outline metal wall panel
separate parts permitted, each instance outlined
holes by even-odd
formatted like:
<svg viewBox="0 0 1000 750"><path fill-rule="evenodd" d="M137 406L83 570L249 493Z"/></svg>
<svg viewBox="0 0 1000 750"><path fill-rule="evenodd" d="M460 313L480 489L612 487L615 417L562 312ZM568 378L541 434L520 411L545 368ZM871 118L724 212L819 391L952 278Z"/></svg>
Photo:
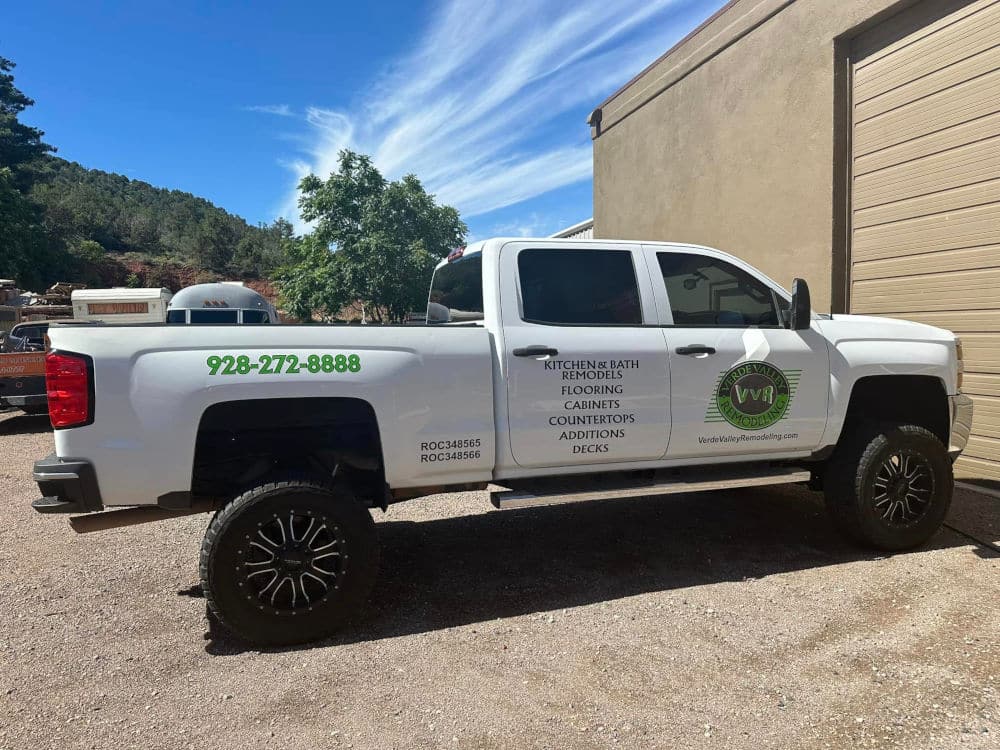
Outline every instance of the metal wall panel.
<svg viewBox="0 0 1000 750"><path fill-rule="evenodd" d="M958 475L1000 481L1000 42L1000 0L976 0L942 15L940 2L926 1L880 24L855 40L851 60L851 311L906 318L950 329L962 337L965 355L965 391L975 400L975 416L970 444L955 469Z"/></svg>

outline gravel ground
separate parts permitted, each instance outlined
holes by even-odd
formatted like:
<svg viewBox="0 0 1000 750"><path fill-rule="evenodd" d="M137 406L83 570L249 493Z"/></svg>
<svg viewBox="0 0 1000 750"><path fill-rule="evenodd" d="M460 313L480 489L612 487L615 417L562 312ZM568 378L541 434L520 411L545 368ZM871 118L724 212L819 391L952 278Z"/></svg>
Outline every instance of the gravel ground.
<svg viewBox="0 0 1000 750"><path fill-rule="evenodd" d="M204 515L78 537L62 518L37 516L28 506L37 491L30 479L31 462L52 450L45 419L0 414L0 504L7 520L0 526L0 748L613 748L1000 748L1000 554L1000 500L960 490L948 525L925 550L885 558L850 549L829 529L816 496L800 489L751 490L498 512L478 492L413 501L377 514L384 561L373 600L361 621L335 640L311 647L262 652L210 637L198 586L197 553L207 519Z"/></svg>

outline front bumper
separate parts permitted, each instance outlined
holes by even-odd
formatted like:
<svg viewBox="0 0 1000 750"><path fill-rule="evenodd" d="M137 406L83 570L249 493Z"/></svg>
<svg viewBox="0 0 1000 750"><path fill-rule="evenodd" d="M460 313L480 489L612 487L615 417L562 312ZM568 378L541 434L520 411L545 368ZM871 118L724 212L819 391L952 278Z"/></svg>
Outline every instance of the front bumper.
<svg viewBox="0 0 1000 750"><path fill-rule="evenodd" d="M950 432L948 452L952 459L957 458L967 445L972 426L973 412L973 402L971 398L963 394L949 396L950 426Z"/></svg>
<svg viewBox="0 0 1000 750"><path fill-rule="evenodd" d="M42 497L31 504L36 511L43 513L80 513L103 510L103 504L93 466L85 460L62 459L52 454L45 458L35 462L32 476L37 483Z"/></svg>

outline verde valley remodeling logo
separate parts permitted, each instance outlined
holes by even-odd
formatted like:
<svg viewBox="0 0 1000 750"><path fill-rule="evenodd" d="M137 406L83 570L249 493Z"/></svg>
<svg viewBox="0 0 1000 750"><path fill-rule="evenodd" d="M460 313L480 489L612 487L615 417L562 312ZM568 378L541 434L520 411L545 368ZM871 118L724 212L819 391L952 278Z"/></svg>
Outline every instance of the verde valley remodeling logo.
<svg viewBox="0 0 1000 750"><path fill-rule="evenodd" d="M705 418L706 422L727 422L742 430L759 430L772 426L785 416L797 385L801 370L784 372L765 362L749 361L737 365L721 375L714 388L712 400Z"/></svg>

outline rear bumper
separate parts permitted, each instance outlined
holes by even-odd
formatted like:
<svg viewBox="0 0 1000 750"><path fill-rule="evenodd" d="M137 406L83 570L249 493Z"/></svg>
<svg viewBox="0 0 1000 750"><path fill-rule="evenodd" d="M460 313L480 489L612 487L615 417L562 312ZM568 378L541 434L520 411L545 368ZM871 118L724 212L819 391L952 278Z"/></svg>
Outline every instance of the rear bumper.
<svg viewBox="0 0 1000 750"><path fill-rule="evenodd" d="M44 376L22 376L14 377L0 376L0 402L16 407L43 405L47 400L46 384ZM1 355L5 357L9 355Z"/></svg>
<svg viewBox="0 0 1000 750"><path fill-rule="evenodd" d="M45 405L47 402L47 394L41 394L39 395L24 395L26 396L10 395L0 397L0 401L14 407L37 406Z"/></svg>
<svg viewBox="0 0 1000 750"><path fill-rule="evenodd" d="M973 412L973 403L971 398L963 394L949 396L950 426L950 431L948 451L953 460L958 457L967 445L972 426Z"/></svg>
<svg viewBox="0 0 1000 750"><path fill-rule="evenodd" d="M102 510L104 506L100 493L94 468L89 462L82 460L62 459L54 454L35 462L32 476L37 483L42 497L31 504L36 511L43 513L80 513Z"/></svg>

